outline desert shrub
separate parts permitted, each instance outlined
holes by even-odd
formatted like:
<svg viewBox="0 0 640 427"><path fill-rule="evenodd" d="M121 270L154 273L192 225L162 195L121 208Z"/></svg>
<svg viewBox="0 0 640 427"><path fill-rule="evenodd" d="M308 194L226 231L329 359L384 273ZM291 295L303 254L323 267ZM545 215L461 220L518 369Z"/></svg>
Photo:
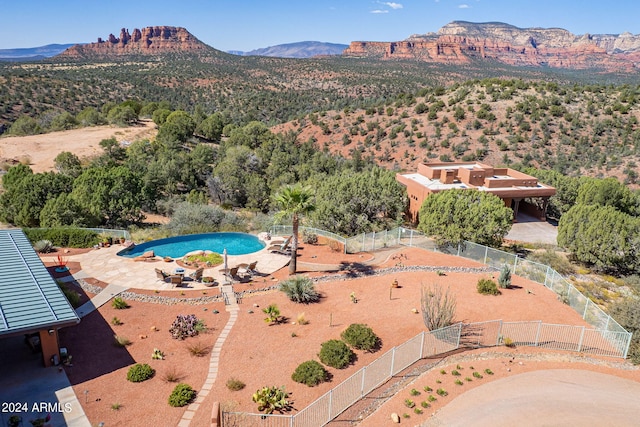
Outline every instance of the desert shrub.
<svg viewBox="0 0 640 427"><path fill-rule="evenodd" d="M496 283L492 280L488 279L480 279L477 283L477 289L478 293L485 295L498 295L501 293L498 288Z"/></svg>
<svg viewBox="0 0 640 427"><path fill-rule="evenodd" d="M114 335L114 344L119 347L126 347L126 346L131 344L131 341L127 338L123 336L118 335Z"/></svg>
<svg viewBox="0 0 640 427"><path fill-rule="evenodd" d="M187 345L187 349L192 356L201 357L203 357L210 353L210 347L204 343L200 341L198 341L191 344Z"/></svg>
<svg viewBox="0 0 640 427"><path fill-rule="evenodd" d="M476 378L481 379L484 377L478 372L473 372L473 376Z"/></svg>
<svg viewBox="0 0 640 427"><path fill-rule="evenodd" d="M171 383L179 382L185 376L175 367L171 367L163 374L162 379L166 382L173 382Z"/></svg>
<svg viewBox="0 0 640 427"><path fill-rule="evenodd" d="M129 306L125 300L120 297L115 297L112 301L112 307L116 309L124 309L129 308Z"/></svg>
<svg viewBox="0 0 640 427"><path fill-rule="evenodd" d="M313 282L309 277L297 275L279 283L279 289L286 294L291 301L299 303L305 303L317 302L321 296L319 294L315 289Z"/></svg>
<svg viewBox="0 0 640 427"><path fill-rule="evenodd" d="M319 355L320 361L324 364L339 369L341 369L349 365L355 356L352 350L342 341L333 339L325 342L321 344L321 349Z"/></svg>
<svg viewBox="0 0 640 427"><path fill-rule="evenodd" d="M372 351L379 348L380 341L379 337L375 334L371 328L364 324L352 324L341 333L341 338L353 348L366 351Z"/></svg>
<svg viewBox="0 0 640 427"><path fill-rule="evenodd" d="M423 320L428 330L434 330L443 328L451 325L455 316L456 306L456 300L454 296L449 293L449 288L443 293L440 287L436 285L429 287L423 284L421 292L421 304Z"/></svg>
<svg viewBox="0 0 640 427"><path fill-rule="evenodd" d="M33 246L34 250L39 253L48 253L52 252L54 247L52 242L48 240L38 240Z"/></svg>
<svg viewBox="0 0 640 427"><path fill-rule="evenodd" d="M226 386L229 390L233 391L237 391L241 390L245 387L245 383L233 377L226 381Z"/></svg>
<svg viewBox="0 0 640 427"><path fill-rule="evenodd" d="M533 261L550 266L559 273L563 275L575 274L575 268L564 255L558 253L551 249L548 248L543 251L533 251L527 255L527 259Z"/></svg>
<svg viewBox="0 0 640 427"><path fill-rule="evenodd" d="M184 339L188 337L192 337L198 335L198 333L204 331L206 327L203 321L198 319L193 313L189 315L178 315L172 324L169 331L174 339Z"/></svg>
<svg viewBox="0 0 640 427"><path fill-rule="evenodd" d="M141 382L146 380L150 378L154 375L155 371L152 367L147 364L135 364L129 368L127 375L127 380L133 382Z"/></svg>
<svg viewBox="0 0 640 427"><path fill-rule="evenodd" d="M111 324L115 326L118 326L123 324L123 323L118 317L114 316L111 321Z"/></svg>
<svg viewBox="0 0 640 427"><path fill-rule="evenodd" d="M297 323L300 325L306 325L310 322L306 319L305 313L301 313L297 315Z"/></svg>
<svg viewBox="0 0 640 427"><path fill-rule="evenodd" d="M274 410L283 411L289 410L291 406L288 400L288 394L283 386L281 387L274 387L264 387L256 391L252 396L253 401L258 404L258 411L264 411L268 414L272 414Z"/></svg>
<svg viewBox="0 0 640 427"><path fill-rule="evenodd" d="M440 388L435 392L439 395L443 397L448 395L448 392L442 388Z"/></svg>
<svg viewBox="0 0 640 427"><path fill-rule="evenodd" d="M415 402L413 400L409 399L405 399L404 403L406 407L411 408L415 407Z"/></svg>
<svg viewBox="0 0 640 427"><path fill-rule="evenodd" d="M165 212L171 216L170 222L163 227L175 235L201 233L223 231L245 231L247 228L246 221L242 216L231 210L227 211L217 206L197 204L193 204L188 202L184 202L176 205L171 208L172 212Z"/></svg>
<svg viewBox="0 0 640 427"><path fill-rule="evenodd" d="M498 284L500 288L505 289L509 288L511 285L511 271L508 265L504 265L500 273L498 280Z"/></svg>
<svg viewBox="0 0 640 427"><path fill-rule="evenodd" d="M71 305L71 306L75 308L79 307L81 299L80 294L74 290L70 288L65 284L58 283L59 286L65 296Z"/></svg>
<svg viewBox="0 0 640 427"><path fill-rule="evenodd" d="M32 242L37 242L41 240L48 240L55 246L61 247L82 248L90 248L99 243L98 233L85 229L70 227L56 227L52 228L27 228L23 229L28 239Z"/></svg>
<svg viewBox="0 0 640 427"><path fill-rule="evenodd" d="M303 230L302 235L302 241L306 244L310 244L314 245L318 243L318 235L315 233L311 232L307 230Z"/></svg>
<svg viewBox="0 0 640 427"><path fill-rule="evenodd" d="M175 387L169 397L168 401L170 406L175 407L180 407L185 406L191 402L196 396L196 392L188 384L182 383L178 383Z"/></svg>
<svg viewBox="0 0 640 427"><path fill-rule="evenodd" d="M299 364L291 377L295 382L301 383L311 387L320 384L328 379L328 373L320 363L314 360L310 360Z"/></svg>

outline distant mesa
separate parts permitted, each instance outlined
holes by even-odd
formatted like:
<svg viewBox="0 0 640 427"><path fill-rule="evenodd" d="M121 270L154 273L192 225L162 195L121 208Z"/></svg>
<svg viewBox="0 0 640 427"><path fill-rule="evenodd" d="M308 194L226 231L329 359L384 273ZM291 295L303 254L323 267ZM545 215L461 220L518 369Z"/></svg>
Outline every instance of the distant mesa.
<svg viewBox="0 0 640 427"><path fill-rule="evenodd" d="M316 41L305 41L301 42L282 44L253 50L248 52L236 51L230 51L227 53L244 56L262 56L286 58L305 58L327 56L341 55L344 50L349 47L348 45L322 42Z"/></svg>
<svg viewBox="0 0 640 427"><path fill-rule="evenodd" d="M500 22L478 23L454 21L441 28L437 33L417 34L402 41L382 42L353 41L342 55L352 57L376 57L384 60L405 59L454 64L467 64L480 60L491 60L510 65L580 69L626 70L631 71L640 64L640 37L627 33L616 35L575 35L566 30L558 28L520 28Z"/></svg>
<svg viewBox="0 0 640 427"><path fill-rule="evenodd" d="M58 57L81 58L100 56L111 56L141 54L154 54L174 52L199 52L212 49L188 32L185 28L168 26L154 26L141 29L136 29L130 34L128 29L121 29L119 38L110 33L106 41L99 37L97 42L73 46L61 53Z"/></svg>

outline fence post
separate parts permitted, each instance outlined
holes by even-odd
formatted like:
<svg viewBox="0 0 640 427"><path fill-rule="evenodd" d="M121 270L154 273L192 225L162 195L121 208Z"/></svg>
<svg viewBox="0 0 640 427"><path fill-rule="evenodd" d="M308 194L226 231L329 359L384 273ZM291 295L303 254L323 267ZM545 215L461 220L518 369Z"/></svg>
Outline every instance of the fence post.
<svg viewBox="0 0 640 427"><path fill-rule="evenodd" d="M402 230L404 230L400 227L398 227L398 232L397 239L398 245L400 245L402 234Z"/></svg>
<svg viewBox="0 0 640 427"><path fill-rule="evenodd" d="M587 302L586 302L583 314L583 319L586 319L587 310L589 305L590 300L589 298L585 298L587 299Z"/></svg>
<svg viewBox="0 0 640 427"><path fill-rule="evenodd" d="M461 244L459 242L457 250L457 256L461 256L460 255Z"/></svg>
<svg viewBox="0 0 640 427"><path fill-rule="evenodd" d="M485 264L487 264L488 247L489 246L485 246L485 251L483 264L487 265Z"/></svg>
<svg viewBox="0 0 640 427"><path fill-rule="evenodd" d="M413 238L413 229L411 229L410 234L409 246L411 247L413 246L412 242Z"/></svg>
<svg viewBox="0 0 640 427"><path fill-rule="evenodd" d="M374 231L373 233L372 246L371 250L375 250L376 248L376 232Z"/></svg>
<svg viewBox="0 0 640 427"><path fill-rule="evenodd" d="M625 359L627 358L630 345L630 342L632 337L632 333L627 333L627 337L626 344L624 352L623 359Z"/></svg>
<svg viewBox="0 0 640 427"><path fill-rule="evenodd" d="M608 331L608 327L611 317L611 316L607 314L607 320L605 325L604 328L605 331Z"/></svg>
<svg viewBox="0 0 640 427"><path fill-rule="evenodd" d="M536 335L535 342L535 347L538 347L539 339L540 334L541 330L542 321L539 321L539 323Z"/></svg>
<svg viewBox="0 0 640 427"><path fill-rule="evenodd" d="M500 342L501 333L502 331L503 322L501 319L499 322L498 332L496 338L496 346L498 346Z"/></svg>
<svg viewBox="0 0 640 427"><path fill-rule="evenodd" d="M366 233L362 233L363 236L362 241L361 251L366 251L365 242Z"/></svg>
<svg viewBox="0 0 640 427"><path fill-rule="evenodd" d="M547 270L545 276L544 286L546 287L550 287L547 284L548 279L549 275L549 270L552 268L549 266L547 266Z"/></svg>
<svg viewBox="0 0 640 427"><path fill-rule="evenodd" d="M461 322L457 325L459 325L458 332L458 336L457 340L456 349L458 349L460 345L461 334L462 326L462 322Z"/></svg>
<svg viewBox="0 0 640 427"><path fill-rule="evenodd" d="M329 398L328 411L328 415L327 422L331 421L332 417L331 418L332 410L332 397L333 389L331 389L329 393Z"/></svg>
<svg viewBox="0 0 640 427"><path fill-rule="evenodd" d="M518 259L518 257L519 256L515 255L513 271L514 276L516 274L516 270Z"/></svg>
<svg viewBox="0 0 640 427"><path fill-rule="evenodd" d="M420 356L420 358L421 360L424 356L424 345L425 337L425 333L423 330L421 340Z"/></svg>
<svg viewBox="0 0 640 427"><path fill-rule="evenodd" d="M577 352L580 352L582 347L583 339L585 331L585 327L583 326L582 328L581 335L579 340Z"/></svg>
<svg viewBox="0 0 640 427"><path fill-rule="evenodd" d="M364 390L366 374L366 368L367 368L366 366L362 368L362 372L361 391L361 398L364 397Z"/></svg>
<svg viewBox="0 0 640 427"><path fill-rule="evenodd" d="M395 352L396 348L396 347L393 347L392 351L392 355L390 371L390 376L391 378L394 374Z"/></svg>
<svg viewBox="0 0 640 427"><path fill-rule="evenodd" d="M293 427L294 425L294 419L295 415L291 415L290 420L290 427Z"/></svg>

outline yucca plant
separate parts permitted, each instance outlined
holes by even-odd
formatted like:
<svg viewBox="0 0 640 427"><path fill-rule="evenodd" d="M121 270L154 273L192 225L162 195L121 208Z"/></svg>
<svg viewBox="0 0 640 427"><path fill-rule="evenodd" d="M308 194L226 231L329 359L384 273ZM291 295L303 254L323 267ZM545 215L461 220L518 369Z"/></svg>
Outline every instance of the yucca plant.
<svg viewBox="0 0 640 427"><path fill-rule="evenodd" d="M321 296L319 294L315 289L313 281L309 277L297 275L279 283L279 289L285 293L291 301L299 303L308 303L317 302Z"/></svg>

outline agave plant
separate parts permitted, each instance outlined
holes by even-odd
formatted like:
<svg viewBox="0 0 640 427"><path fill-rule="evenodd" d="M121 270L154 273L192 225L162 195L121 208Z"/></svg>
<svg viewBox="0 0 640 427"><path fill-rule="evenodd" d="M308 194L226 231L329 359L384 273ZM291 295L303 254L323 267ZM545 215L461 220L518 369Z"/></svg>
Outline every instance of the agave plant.
<svg viewBox="0 0 640 427"><path fill-rule="evenodd" d="M280 412L289 410L291 406L290 402L288 400L288 394L283 386L279 387L272 386L274 387L264 387L256 391L252 396L253 401L258 404L258 411L264 411L268 414L273 413L275 409Z"/></svg>
<svg viewBox="0 0 640 427"><path fill-rule="evenodd" d="M53 244L51 241L47 240L39 240L33 246L35 251L39 253L50 253L53 249Z"/></svg>

